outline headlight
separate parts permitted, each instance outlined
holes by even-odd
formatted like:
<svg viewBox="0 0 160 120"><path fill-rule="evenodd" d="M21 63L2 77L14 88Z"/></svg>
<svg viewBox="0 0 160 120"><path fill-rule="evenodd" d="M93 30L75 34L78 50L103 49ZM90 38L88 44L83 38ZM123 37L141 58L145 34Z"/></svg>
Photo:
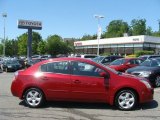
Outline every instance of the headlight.
<svg viewBox="0 0 160 120"><path fill-rule="evenodd" d="M145 80L139 80L148 88L152 88L152 85L151 87L150 83Z"/></svg>
<svg viewBox="0 0 160 120"><path fill-rule="evenodd" d="M151 71L142 71L138 73L141 73L137 76L144 77L149 77L149 76L151 73Z"/></svg>

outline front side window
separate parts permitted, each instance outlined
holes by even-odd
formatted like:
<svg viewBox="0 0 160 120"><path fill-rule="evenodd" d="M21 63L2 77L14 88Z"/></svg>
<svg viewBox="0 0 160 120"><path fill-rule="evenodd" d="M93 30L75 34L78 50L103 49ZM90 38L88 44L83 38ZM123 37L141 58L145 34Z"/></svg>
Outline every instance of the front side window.
<svg viewBox="0 0 160 120"><path fill-rule="evenodd" d="M103 70L93 65L87 63L74 61L72 63L71 61L72 71L73 75L77 75L88 76L93 76L100 77L99 73L100 75L101 72L105 72Z"/></svg>
<svg viewBox="0 0 160 120"><path fill-rule="evenodd" d="M68 62L67 61L63 61L61 62L53 62L41 65L41 67L40 67L42 72L49 72L58 73L69 74L70 71L68 66Z"/></svg>

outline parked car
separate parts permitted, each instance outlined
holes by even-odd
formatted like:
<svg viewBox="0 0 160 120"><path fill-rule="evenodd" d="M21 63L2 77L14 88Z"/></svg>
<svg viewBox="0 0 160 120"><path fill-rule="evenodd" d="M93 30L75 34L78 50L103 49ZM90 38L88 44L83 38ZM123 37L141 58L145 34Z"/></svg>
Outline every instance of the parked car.
<svg viewBox="0 0 160 120"><path fill-rule="evenodd" d="M160 57L160 55L144 55L137 57L144 60L151 58L155 58Z"/></svg>
<svg viewBox="0 0 160 120"><path fill-rule="evenodd" d="M34 55L30 58L35 59L40 59L41 57L41 55Z"/></svg>
<svg viewBox="0 0 160 120"><path fill-rule="evenodd" d="M145 77L145 78L149 79L153 86L158 87L160 86L160 58L152 58L148 59L142 63L138 66L133 68L131 68L127 70L126 69L126 73L134 75L141 77Z"/></svg>
<svg viewBox="0 0 160 120"><path fill-rule="evenodd" d="M93 57L93 61L106 65L110 64L111 62L117 59L122 58L124 57L121 56L112 55L110 56L98 56L94 58Z"/></svg>
<svg viewBox="0 0 160 120"><path fill-rule="evenodd" d="M83 55L76 55L75 57L85 58L90 59L92 59L98 56L94 54L85 54Z"/></svg>
<svg viewBox="0 0 160 120"><path fill-rule="evenodd" d="M52 56L50 55L42 55L41 58L41 60L46 60L52 58Z"/></svg>
<svg viewBox="0 0 160 120"><path fill-rule="evenodd" d="M122 59L118 59L112 62L108 65L109 67L116 70L117 71L124 72L129 68L131 68L137 66L141 63L143 62L143 60L138 58L120 58Z"/></svg>
<svg viewBox="0 0 160 120"><path fill-rule="evenodd" d="M25 65L26 67L27 68L43 60L40 59L42 58L37 58L33 59L29 60L31 61L26 61Z"/></svg>
<svg viewBox="0 0 160 120"><path fill-rule="evenodd" d="M5 60L4 62L3 60L2 67L3 71L10 72L8 71L13 71L14 72L21 69L22 67L22 65L16 60Z"/></svg>
<svg viewBox="0 0 160 120"><path fill-rule="evenodd" d="M108 103L112 105L116 105L119 109L126 110L130 110L134 108L138 103L150 102L153 98L153 89L150 84L145 78L141 78L128 74L126 75L116 71L104 65L101 65L93 61L87 59L77 58L56 58L54 59L46 60L38 63L32 66L27 69L16 72L13 80L11 86L11 91L14 96L16 96L25 101L28 106L34 108L40 107L45 101L68 101L91 102L101 102Z"/></svg>

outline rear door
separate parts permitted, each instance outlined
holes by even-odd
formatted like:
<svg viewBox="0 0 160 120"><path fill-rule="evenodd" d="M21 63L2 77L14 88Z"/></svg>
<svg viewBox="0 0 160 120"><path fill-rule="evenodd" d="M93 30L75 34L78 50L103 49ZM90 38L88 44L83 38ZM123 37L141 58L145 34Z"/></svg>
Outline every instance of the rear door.
<svg viewBox="0 0 160 120"><path fill-rule="evenodd" d="M51 99L55 100L57 99L60 100L60 99L65 100L69 99L69 92L71 88L71 84L70 75L69 64L68 66L69 62L67 61L62 61L58 62L53 62L45 64L44 64L41 66L41 70L43 74L41 77L41 85L44 90L45 90L46 96L49 98L47 99L53 100Z"/></svg>
<svg viewBox="0 0 160 120"><path fill-rule="evenodd" d="M108 99L109 81L109 80L99 76L100 71L101 72L103 72L105 71L95 66L84 62L76 61L72 61L71 64L72 67L71 67L73 71L72 70L71 79L72 86L71 91L71 98L72 100L81 101L105 101L105 103Z"/></svg>

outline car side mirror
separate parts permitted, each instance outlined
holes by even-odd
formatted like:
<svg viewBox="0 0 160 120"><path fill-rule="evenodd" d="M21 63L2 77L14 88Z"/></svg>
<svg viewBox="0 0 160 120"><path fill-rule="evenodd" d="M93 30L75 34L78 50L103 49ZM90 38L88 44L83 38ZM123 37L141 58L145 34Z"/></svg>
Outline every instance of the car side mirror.
<svg viewBox="0 0 160 120"><path fill-rule="evenodd" d="M100 72L99 75L100 73L100 77L105 77L103 78L107 77L107 76L106 72Z"/></svg>

